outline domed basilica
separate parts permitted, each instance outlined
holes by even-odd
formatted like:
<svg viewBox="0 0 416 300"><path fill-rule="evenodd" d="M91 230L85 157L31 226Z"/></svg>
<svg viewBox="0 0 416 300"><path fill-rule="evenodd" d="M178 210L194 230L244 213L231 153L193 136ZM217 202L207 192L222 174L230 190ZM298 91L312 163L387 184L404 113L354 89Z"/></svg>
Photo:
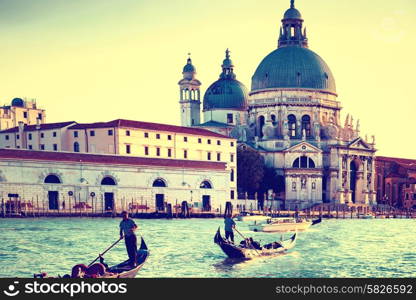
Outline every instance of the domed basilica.
<svg viewBox="0 0 416 300"><path fill-rule="evenodd" d="M349 115L341 125L341 104L338 100L335 79L329 67L319 55L309 49L307 35L302 16L292 0L290 8L284 14L278 42L278 48L265 57L254 72L250 93L237 78L228 48L219 79L209 86L203 98L203 122L201 122L201 82L196 79L196 70L190 57L183 71L183 78L179 83L182 126L193 126L207 129L239 139L239 147L248 147L260 153L264 158L267 166L274 167L281 180L285 185L274 198L281 201L281 207L294 207L305 208L322 203L347 204L376 204L375 179L375 139L360 138L360 122Z"/></svg>

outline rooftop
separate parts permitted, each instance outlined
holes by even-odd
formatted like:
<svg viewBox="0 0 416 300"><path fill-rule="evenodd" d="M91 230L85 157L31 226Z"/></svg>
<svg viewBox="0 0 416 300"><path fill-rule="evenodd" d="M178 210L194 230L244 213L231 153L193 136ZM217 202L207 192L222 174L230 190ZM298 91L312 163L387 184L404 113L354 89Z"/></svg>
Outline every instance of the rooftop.
<svg viewBox="0 0 416 300"><path fill-rule="evenodd" d="M147 130L160 131L179 133L192 135L205 136L215 137L225 139L233 139L231 138L208 130L197 128L185 127L173 125L145 122L119 119L108 122L95 123L83 124L77 124L68 128L72 130L83 129L110 128L130 128Z"/></svg>
<svg viewBox="0 0 416 300"><path fill-rule="evenodd" d="M55 152L20 150L0 149L0 160L17 160L40 161L47 161L73 163L93 164L104 165L117 165L140 166L167 167L186 169L200 169L204 170L208 169L213 170L226 170L226 164L222 162L197 161L187 160L162 159L137 157L94 154L87 154L63 152Z"/></svg>
<svg viewBox="0 0 416 300"><path fill-rule="evenodd" d="M26 132L40 130L50 130L63 128L77 123L74 121L67 121L69 122L51 123L35 125L28 125L24 124L24 131ZM0 132L1 133L15 133L19 131L19 127L16 127L8 129L1 131Z"/></svg>

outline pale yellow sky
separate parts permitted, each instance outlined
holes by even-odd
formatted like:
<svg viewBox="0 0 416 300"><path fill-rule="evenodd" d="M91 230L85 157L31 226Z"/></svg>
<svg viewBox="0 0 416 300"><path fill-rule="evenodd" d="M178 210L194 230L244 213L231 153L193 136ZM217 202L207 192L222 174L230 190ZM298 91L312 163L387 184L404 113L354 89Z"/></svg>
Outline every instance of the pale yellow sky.
<svg viewBox="0 0 416 300"><path fill-rule="evenodd" d="M36 98L39 105L47 109L47 122L70 120L82 122L104 121L120 118L179 124L178 82L181 78L181 71L185 61L190 51L204 90L218 78L225 49L230 47L238 79L250 89L252 76L257 66L266 55L277 47L278 30L283 13L289 6L290 0L230 0L226 1L214 0L71 0L0 0L0 103L5 104L15 97ZM344 108L343 117L348 113L361 120L362 134L376 135L379 155L415 158L414 117L416 106L413 92L416 66L416 2L412 0L381 1L377 0L296 0L296 6L304 17L311 49L319 54L329 65L336 79L339 98Z"/></svg>

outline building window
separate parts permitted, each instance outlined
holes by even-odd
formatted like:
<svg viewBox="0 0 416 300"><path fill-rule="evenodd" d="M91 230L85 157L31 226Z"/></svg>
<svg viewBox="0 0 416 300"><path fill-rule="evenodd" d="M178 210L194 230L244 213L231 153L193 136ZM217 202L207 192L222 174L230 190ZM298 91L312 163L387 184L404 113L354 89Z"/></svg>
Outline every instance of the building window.
<svg viewBox="0 0 416 300"><path fill-rule="evenodd" d="M168 140L172 140L172 136L170 135L168 135Z"/></svg>
<svg viewBox="0 0 416 300"><path fill-rule="evenodd" d="M18 140L20 139L20 135L18 133L16 136L17 141Z"/></svg>
<svg viewBox="0 0 416 300"><path fill-rule="evenodd" d="M288 116L289 134L289 135L291 138L295 138L296 136L297 126L297 122L296 118L293 114Z"/></svg>
<svg viewBox="0 0 416 300"><path fill-rule="evenodd" d="M208 138L207 142L210 146L211 143L211 140L209 139Z"/></svg>
<svg viewBox="0 0 416 300"><path fill-rule="evenodd" d="M316 190L316 184L314 181L312 184L312 189L315 190Z"/></svg>
<svg viewBox="0 0 416 300"><path fill-rule="evenodd" d="M80 146L78 142L76 142L73 144L73 148L74 152L78 152L76 153L80 152Z"/></svg>
<svg viewBox="0 0 416 300"><path fill-rule="evenodd" d="M126 154L131 154L131 145L126 145Z"/></svg>
<svg viewBox="0 0 416 300"><path fill-rule="evenodd" d="M230 177L230 181L233 182L235 181L235 173L234 169L231 169Z"/></svg>
<svg viewBox="0 0 416 300"><path fill-rule="evenodd" d="M54 151L58 151L58 145L57 144L53 144L53 149Z"/></svg>
<svg viewBox="0 0 416 300"><path fill-rule="evenodd" d="M211 160L211 154L209 151L207 154L207 160Z"/></svg>
<svg viewBox="0 0 416 300"><path fill-rule="evenodd" d="M306 137L310 137L311 135L311 119L309 115L304 115L302 118L302 136L305 132Z"/></svg>
<svg viewBox="0 0 416 300"><path fill-rule="evenodd" d="M296 182L292 182L292 191L296 191L297 189Z"/></svg>
<svg viewBox="0 0 416 300"><path fill-rule="evenodd" d="M172 149L168 149L168 157L172 157Z"/></svg>
<svg viewBox="0 0 416 300"><path fill-rule="evenodd" d="M109 136L113 136L113 130L108 130L108 134Z"/></svg>
<svg viewBox="0 0 416 300"><path fill-rule="evenodd" d="M42 114L40 113L39 112L38 117L37 119L42 120Z"/></svg>
<svg viewBox="0 0 416 300"><path fill-rule="evenodd" d="M40 145L40 150L45 150L45 145L43 144Z"/></svg>
<svg viewBox="0 0 416 300"><path fill-rule="evenodd" d="M44 133L41 133L40 136L42 138L44 138Z"/></svg>
<svg viewBox="0 0 416 300"><path fill-rule="evenodd" d="M221 161L221 153L217 153L217 161Z"/></svg>
<svg viewBox="0 0 416 300"><path fill-rule="evenodd" d="M74 131L73 134L74 138L78 138L78 131Z"/></svg>
<svg viewBox="0 0 416 300"><path fill-rule="evenodd" d="M307 157L308 156L303 156L301 157L296 159L293 164L292 167L295 168L301 168L305 169L308 168L312 168L312 169L316 167L315 163L312 159Z"/></svg>
<svg viewBox="0 0 416 300"><path fill-rule="evenodd" d="M232 147L234 147L234 142L231 142L230 145Z"/></svg>
<svg viewBox="0 0 416 300"><path fill-rule="evenodd" d="M200 138L198 138L198 143L201 144L202 143L202 139Z"/></svg>
<svg viewBox="0 0 416 300"><path fill-rule="evenodd" d="M126 130L126 136L130 136L130 131L128 130Z"/></svg>
<svg viewBox="0 0 416 300"><path fill-rule="evenodd" d="M148 156L149 154L149 147L147 146L144 147L145 153L145 155Z"/></svg>
<svg viewBox="0 0 416 300"><path fill-rule="evenodd" d="M219 139L217 142L217 145L221 145L221 141Z"/></svg>
<svg viewBox="0 0 416 300"><path fill-rule="evenodd" d="M233 114L227 114L227 123L229 124L233 124L234 123L233 120Z"/></svg>
<svg viewBox="0 0 416 300"><path fill-rule="evenodd" d="M149 138L149 133L145 132L144 135L145 138Z"/></svg>
<svg viewBox="0 0 416 300"><path fill-rule="evenodd" d="M211 183L208 181L204 181L200 184L200 188L203 189L211 189L213 188Z"/></svg>
<svg viewBox="0 0 416 300"><path fill-rule="evenodd" d="M23 116L24 118L28 118L28 113L27 112L23 112Z"/></svg>
<svg viewBox="0 0 416 300"><path fill-rule="evenodd" d="M31 140L32 140L32 134L30 132L28 135L28 139Z"/></svg>
<svg viewBox="0 0 416 300"><path fill-rule="evenodd" d="M160 148L156 148L156 155L159 156L160 156Z"/></svg>
<svg viewBox="0 0 416 300"><path fill-rule="evenodd" d="M9 135L6 135L5 138L5 140L9 140Z"/></svg>
<svg viewBox="0 0 416 300"><path fill-rule="evenodd" d="M235 198L235 192L233 189L230 193L230 197L233 201Z"/></svg>
<svg viewBox="0 0 416 300"><path fill-rule="evenodd" d="M53 137L57 137L57 132L53 132Z"/></svg>
<svg viewBox="0 0 416 300"><path fill-rule="evenodd" d="M188 157L188 151L186 150L184 150L184 159L187 159Z"/></svg>
<svg viewBox="0 0 416 300"><path fill-rule="evenodd" d="M95 131L93 130L90 131L90 136L93 137L95 136Z"/></svg>
<svg viewBox="0 0 416 300"><path fill-rule="evenodd" d="M160 137L161 139L160 134L156 134L156 139L160 139Z"/></svg>
<svg viewBox="0 0 416 300"><path fill-rule="evenodd" d="M28 149L31 150L33 149L32 145L28 145Z"/></svg>
<svg viewBox="0 0 416 300"><path fill-rule="evenodd" d="M231 154L230 157L230 162L234 162L234 154Z"/></svg>
<svg viewBox="0 0 416 300"><path fill-rule="evenodd" d="M188 138L186 137L184 137L184 142L188 142Z"/></svg>

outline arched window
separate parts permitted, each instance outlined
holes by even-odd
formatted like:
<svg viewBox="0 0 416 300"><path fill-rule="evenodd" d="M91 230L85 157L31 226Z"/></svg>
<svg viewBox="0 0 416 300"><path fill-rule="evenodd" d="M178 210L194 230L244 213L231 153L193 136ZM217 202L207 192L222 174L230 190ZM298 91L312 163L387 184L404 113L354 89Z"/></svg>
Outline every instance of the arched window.
<svg viewBox="0 0 416 300"><path fill-rule="evenodd" d="M276 126L277 120L276 115L272 114L271 116L271 120L274 126L275 124Z"/></svg>
<svg viewBox="0 0 416 300"><path fill-rule="evenodd" d="M108 176L106 177L104 177L101 182L101 185L108 186L113 186L117 185L117 184L113 178Z"/></svg>
<svg viewBox="0 0 416 300"><path fill-rule="evenodd" d="M289 135L291 138L295 138L296 137L297 125L297 121L296 116L294 116L293 114L288 116L289 134Z"/></svg>
<svg viewBox="0 0 416 300"><path fill-rule="evenodd" d="M167 187L167 186L166 182L162 179L157 179L152 183L154 184L151 186L156 187L162 188Z"/></svg>
<svg viewBox="0 0 416 300"><path fill-rule="evenodd" d="M306 133L306 137L310 137L311 135L311 119L309 115L304 115L302 118L302 135L304 131Z"/></svg>
<svg viewBox="0 0 416 300"><path fill-rule="evenodd" d="M260 116L259 119L259 133L258 135L261 139L263 136L263 128L265 124L265 118L264 116Z"/></svg>
<svg viewBox="0 0 416 300"><path fill-rule="evenodd" d="M212 187L211 183L207 181L203 181L200 186L201 189L212 189Z"/></svg>
<svg viewBox="0 0 416 300"><path fill-rule="evenodd" d="M53 184L61 184L61 181L58 176L54 175L50 174L52 175L49 175L45 178L44 183Z"/></svg>
<svg viewBox="0 0 416 300"><path fill-rule="evenodd" d="M302 156L302 157L297 158L294 162L292 166L294 168L304 168L302 169L311 168L316 168L315 162L310 158L306 156Z"/></svg>
<svg viewBox="0 0 416 300"><path fill-rule="evenodd" d="M75 142L73 146L74 152L80 152L80 147L78 142Z"/></svg>

